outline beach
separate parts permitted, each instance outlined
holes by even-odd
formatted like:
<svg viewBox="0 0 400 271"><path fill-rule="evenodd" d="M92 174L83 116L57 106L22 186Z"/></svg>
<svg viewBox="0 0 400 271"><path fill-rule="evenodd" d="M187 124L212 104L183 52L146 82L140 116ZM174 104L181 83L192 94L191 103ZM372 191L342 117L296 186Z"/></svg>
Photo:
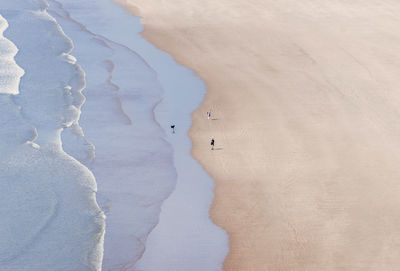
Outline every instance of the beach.
<svg viewBox="0 0 400 271"><path fill-rule="evenodd" d="M168 1L142 0L22 0L14 1L0 0L0 248L0 269L6 271L80 270L191 271L271 271L397 270L400 263L400 153L400 31L400 3L393 0L338 1L250 0L184 0Z"/></svg>
<svg viewBox="0 0 400 271"><path fill-rule="evenodd" d="M114 0L133 14L141 17L144 28L142 36L173 57L176 61L194 70L206 83L207 93L202 105L192 114L193 124L190 133L193 143L192 154L216 182L215 195L210 214L216 224L226 230L229 236L230 250L224 264L225 270L397 270L400 262L400 217L398 213L400 187L399 148L400 131L399 110L400 100L398 76L400 69L400 35L398 31L400 24L396 17L400 9L400 4L394 1L259 1L192 1ZM210 137L215 138L215 151L210 150ZM207 111L212 111L212 120L207 120Z"/></svg>

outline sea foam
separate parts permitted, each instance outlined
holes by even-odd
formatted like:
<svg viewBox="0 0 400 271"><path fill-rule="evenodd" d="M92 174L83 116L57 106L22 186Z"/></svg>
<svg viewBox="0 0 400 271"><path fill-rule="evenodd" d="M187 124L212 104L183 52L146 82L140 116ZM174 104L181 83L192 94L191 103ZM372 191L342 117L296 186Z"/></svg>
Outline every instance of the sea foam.
<svg viewBox="0 0 400 271"><path fill-rule="evenodd" d="M8 28L8 22L0 15L0 69L0 94L18 94L18 88L20 79L24 73L23 69L15 63L14 58L18 51L17 47L10 41L3 36L3 32Z"/></svg>
<svg viewBox="0 0 400 271"><path fill-rule="evenodd" d="M14 44L5 41L6 63L12 67L14 62L11 58L18 51L15 61L21 68L9 68L13 73L0 71L1 76L9 76L2 83L6 86L0 95L0 194L0 270L101 270L103 236L104 232L104 215L97 205L95 197L96 185L93 174L84 166L75 159L63 151L60 133L67 127L78 124L80 108L84 98L80 92L84 85L84 73L69 53L73 47L71 40L65 35L56 21L47 13L45 1L12 1L0 0L1 25L3 30L8 26L3 35ZM22 68L25 72L20 80ZM3 66L4 55L0 60Z"/></svg>

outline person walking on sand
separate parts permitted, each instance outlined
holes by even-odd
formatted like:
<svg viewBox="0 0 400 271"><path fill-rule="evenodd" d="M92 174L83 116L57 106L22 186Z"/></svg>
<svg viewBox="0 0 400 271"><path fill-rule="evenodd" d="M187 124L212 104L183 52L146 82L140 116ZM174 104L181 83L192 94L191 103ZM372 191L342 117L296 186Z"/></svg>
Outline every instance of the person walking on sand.
<svg viewBox="0 0 400 271"><path fill-rule="evenodd" d="M211 111L210 111L206 113L208 114L207 115L208 119L212 118L211 117Z"/></svg>
<svg viewBox="0 0 400 271"><path fill-rule="evenodd" d="M215 141L213 137L211 140L211 150L214 150Z"/></svg>

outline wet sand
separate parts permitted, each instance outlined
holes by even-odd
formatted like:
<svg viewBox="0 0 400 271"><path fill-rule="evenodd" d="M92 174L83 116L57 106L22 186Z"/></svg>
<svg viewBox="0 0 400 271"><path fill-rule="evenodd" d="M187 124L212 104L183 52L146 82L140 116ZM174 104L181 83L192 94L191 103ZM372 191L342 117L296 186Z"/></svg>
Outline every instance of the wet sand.
<svg viewBox="0 0 400 271"><path fill-rule="evenodd" d="M400 30L400 3L388 0L346 1L230 0L186 0L166 1L144 0L114 0L124 5L135 15L142 16L145 29L142 35L159 48L169 53L180 63L194 70L207 84L208 92L202 105L193 115L193 125L190 135L193 140L193 154L216 181L215 199L210 214L215 223L225 229L230 237L230 252L224 264L224 270L316 270L397 270L400 263L400 153ZM210 137L215 137L216 150L210 151ZM211 109L213 120L207 120L206 112Z"/></svg>

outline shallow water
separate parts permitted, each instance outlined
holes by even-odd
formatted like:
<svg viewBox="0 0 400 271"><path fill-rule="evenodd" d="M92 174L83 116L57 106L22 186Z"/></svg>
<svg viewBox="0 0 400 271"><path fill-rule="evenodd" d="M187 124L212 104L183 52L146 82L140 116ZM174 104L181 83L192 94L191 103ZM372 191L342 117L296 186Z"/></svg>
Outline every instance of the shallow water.
<svg viewBox="0 0 400 271"><path fill-rule="evenodd" d="M157 80L155 72L136 54L130 49L85 28L85 21L76 21L60 1L50 1L50 11L62 26L64 30L75 42L74 54L85 71L87 84L84 92L87 99L83 108L80 120L86 139L95 146L94 156L87 159L79 149L85 147L73 133L67 130L63 135L63 145L66 150L90 168L96 177L99 189L98 200L107 217L107 226L103 266L104 270L119 270L133 266L143 253L147 236L157 223L162 202L173 190L176 180L176 173L172 159L172 148L165 140L165 134L162 128L155 122L153 109L160 100L162 91Z"/></svg>

